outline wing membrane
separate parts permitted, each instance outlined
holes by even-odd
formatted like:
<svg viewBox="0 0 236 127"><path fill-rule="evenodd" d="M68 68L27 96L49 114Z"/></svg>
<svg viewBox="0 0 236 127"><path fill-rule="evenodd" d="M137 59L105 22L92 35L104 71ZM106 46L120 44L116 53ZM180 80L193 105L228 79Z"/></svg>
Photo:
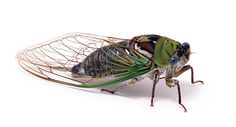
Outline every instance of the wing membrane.
<svg viewBox="0 0 236 127"><path fill-rule="evenodd" d="M38 46L34 46L17 54L17 57L21 66L27 71L39 77L47 80L70 85L74 86L85 87L95 87L100 86L107 85L120 82L148 72L151 69L143 66L149 61L147 59L138 53L129 49L129 39L122 39L111 37L107 37L89 34L81 33L71 33L54 39ZM74 67L76 71L72 69Z"/></svg>

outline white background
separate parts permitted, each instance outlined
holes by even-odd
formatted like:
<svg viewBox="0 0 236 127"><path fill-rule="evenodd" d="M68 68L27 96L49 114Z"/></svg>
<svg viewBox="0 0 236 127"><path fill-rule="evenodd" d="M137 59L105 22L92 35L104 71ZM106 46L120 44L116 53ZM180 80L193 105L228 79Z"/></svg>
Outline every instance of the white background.
<svg viewBox="0 0 236 127"><path fill-rule="evenodd" d="M57 127L68 126L74 127L93 126L148 126L152 127L175 126L189 127L216 126L235 126L236 102L235 66L236 20L236 5L233 0L198 0L194 1L186 0L165 0L161 1L155 0L119 0L115 1L109 0L86 0L82 1L78 0L51 1L47 0L34 1L30 0L8 0L0 2L0 73L0 127L38 127L53 126ZM71 88L58 84L41 80L27 73L20 68L15 58L16 53L28 46L46 41L59 35L65 34L71 32L84 32L107 36L112 36L124 38L131 38L136 35L152 33L167 36L181 42L188 41L191 45L192 51L196 53L191 56L190 64L195 68L195 79L200 79L204 81L205 85L190 86L190 71L177 78L181 81L183 101L189 112L185 113L177 103L177 93L176 88L169 88L165 86L163 80L159 83L156 91L155 108L150 108L151 81L147 79L138 83L134 86L130 86L120 91L119 95L112 95L105 93L93 93Z"/></svg>

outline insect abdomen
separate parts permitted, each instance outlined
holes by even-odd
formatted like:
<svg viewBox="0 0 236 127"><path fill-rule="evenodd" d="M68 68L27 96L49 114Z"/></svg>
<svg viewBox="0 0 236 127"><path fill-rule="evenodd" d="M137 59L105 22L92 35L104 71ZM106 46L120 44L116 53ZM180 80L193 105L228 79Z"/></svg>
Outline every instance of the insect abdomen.
<svg viewBox="0 0 236 127"><path fill-rule="evenodd" d="M80 75L84 75L96 77L98 76L101 77L114 74L119 71L120 72L118 68L115 68L116 61L116 57L122 57L121 49L117 49L116 46L117 45L121 46L120 45L124 46L124 50L123 48L122 51L124 51L127 49L128 49L129 42L120 42L118 43L113 45L105 46L96 50L86 57L83 61L76 65L71 69L72 74L79 76Z"/></svg>

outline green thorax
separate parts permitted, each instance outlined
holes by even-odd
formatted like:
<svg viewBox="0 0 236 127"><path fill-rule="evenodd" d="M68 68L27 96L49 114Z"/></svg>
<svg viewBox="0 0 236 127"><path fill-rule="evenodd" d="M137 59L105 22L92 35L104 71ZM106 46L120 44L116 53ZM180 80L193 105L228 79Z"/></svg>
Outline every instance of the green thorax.
<svg viewBox="0 0 236 127"><path fill-rule="evenodd" d="M153 58L152 58L155 63L156 63L159 68L166 68L166 67L170 66L169 61L170 61L170 57L178 50L180 43L176 41L166 37L161 36L158 40L157 40L154 52Z"/></svg>

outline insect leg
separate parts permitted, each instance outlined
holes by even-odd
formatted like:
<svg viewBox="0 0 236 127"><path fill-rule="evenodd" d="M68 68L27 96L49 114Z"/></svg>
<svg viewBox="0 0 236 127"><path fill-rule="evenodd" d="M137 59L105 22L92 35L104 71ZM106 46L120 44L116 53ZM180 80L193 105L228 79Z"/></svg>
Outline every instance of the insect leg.
<svg viewBox="0 0 236 127"><path fill-rule="evenodd" d="M105 91L110 93L113 94L120 89L124 88L126 86L130 85L134 85L136 82L141 80L145 78L145 76L138 76L138 77L131 79L131 81L114 89L115 90L101 89L101 92Z"/></svg>
<svg viewBox="0 0 236 127"><path fill-rule="evenodd" d="M178 100L179 106L180 104L183 108L185 113L186 111L187 113L187 110L183 104L182 105L181 98L181 92L179 82L176 82L176 84L178 92Z"/></svg>
<svg viewBox="0 0 236 127"><path fill-rule="evenodd" d="M175 73L175 77L177 77L186 71L190 69L191 69L191 83L194 84L199 82L203 84L204 84L204 82L200 80L194 81L194 74L193 67L189 65L187 65L183 67L180 71L176 72Z"/></svg>
<svg viewBox="0 0 236 127"><path fill-rule="evenodd" d="M105 91L110 93L113 94L120 89L128 85L129 84L125 84L123 85L122 85L118 87L113 90L103 89L101 89L101 92Z"/></svg>
<svg viewBox="0 0 236 127"><path fill-rule="evenodd" d="M166 78L166 82L167 86L172 87L177 86L178 96L178 100L179 106L180 104L183 108L186 113L187 111L187 110L183 104L182 103L181 98L182 100L181 96L181 92L179 82L178 80L169 78Z"/></svg>
<svg viewBox="0 0 236 127"><path fill-rule="evenodd" d="M149 106L153 107L154 106L153 103L154 98L155 94L155 89L156 85L159 80L160 74L158 70L154 75L154 78L152 92L151 101L151 105Z"/></svg>

